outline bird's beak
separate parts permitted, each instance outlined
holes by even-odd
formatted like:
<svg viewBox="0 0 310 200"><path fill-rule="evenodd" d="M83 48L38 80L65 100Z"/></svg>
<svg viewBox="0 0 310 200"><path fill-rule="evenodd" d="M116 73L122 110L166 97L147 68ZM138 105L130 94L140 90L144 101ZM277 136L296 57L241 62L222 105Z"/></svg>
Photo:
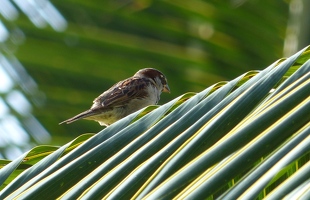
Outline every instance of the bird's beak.
<svg viewBox="0 0 310 200"><path fill-rule="evenodd" d="M170 93L170 89L168 85L164 85L163 90L161 91L165 92Z"/></svg>

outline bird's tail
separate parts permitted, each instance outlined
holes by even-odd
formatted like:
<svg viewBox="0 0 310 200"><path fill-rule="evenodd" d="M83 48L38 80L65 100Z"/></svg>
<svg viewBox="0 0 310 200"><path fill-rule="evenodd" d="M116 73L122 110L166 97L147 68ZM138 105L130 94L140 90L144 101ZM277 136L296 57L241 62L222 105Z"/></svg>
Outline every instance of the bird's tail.
<svg viewBox="0 0 310 200"><path fill-rule="evenodd" d="M65 124L63 123L69 124L78 120L87 118L88 117L92 116L96 114L97 113L93 111L95 110L90 110L92 109L85 111L75 116L60 123L59 122L59 126L61 124Z"/></svg>

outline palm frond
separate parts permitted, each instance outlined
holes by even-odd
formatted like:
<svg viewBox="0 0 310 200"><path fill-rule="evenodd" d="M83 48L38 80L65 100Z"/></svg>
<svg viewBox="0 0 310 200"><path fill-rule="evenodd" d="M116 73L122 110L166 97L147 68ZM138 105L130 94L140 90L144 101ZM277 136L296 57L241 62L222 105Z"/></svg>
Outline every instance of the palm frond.
<svg viewBox="0 0 310 200"><path fill-rule="evenodd" d="M229 82L223 82L213 85L199 93L187 93L159 107L150 107L133 114L104 129L96 135L86 134L56 150L54 147L38 147L7 164L8 160L0 162L5 166L0 169L0 180L5 186L0 193L1 198L36 199L48 198L77 199L95 199L99 198L118 199L203 199L227 199L280 198L295 195L297 190L302 192L307 185L308 174L306 168L309 160L310 106L310 51L308 47L288 58L277 61L262 71L252 71L244 74ZM20 169L21 164L30 166L27 170ZM18 169L24 171L16 177ZM308 193L302 193L299 198Z"/></svg>

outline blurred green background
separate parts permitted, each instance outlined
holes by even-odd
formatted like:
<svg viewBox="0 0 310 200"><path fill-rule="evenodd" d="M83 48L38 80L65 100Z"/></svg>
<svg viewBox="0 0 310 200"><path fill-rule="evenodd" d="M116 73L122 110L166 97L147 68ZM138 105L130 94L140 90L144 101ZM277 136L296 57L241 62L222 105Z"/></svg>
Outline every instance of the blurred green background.
<svg viewBox="0 0 310 200"><path fill-rule="evenodd" d="M33 7L29 12L16 2L0 0L0 5L7 1L15 10L16 16L12 14L6 15L0 12L2 24L8 32L7 37L1 40L1 27L0 31L0 51L2 60L0 66L9 71L5 66L6 61L25 69L23 73L15 73L20 76L28 76L34 83L32 92L24 85L26 81L15 81L13 85L0 93L6 111L2 111L0 134L0 157L14 158L22 152L37 144L62 145L83 133L96 133L103 128L98 123L84 120L68 125L58 125L58 123L87 109L92 105L93 99L117 82L131 76L141 68L151 67L159 69L167 76L172 94L162 94L159 104L163 104L174 98L187 92L198 92L219 81L230 80L247 71L263 69L279 58L290 55L309 43L309 25L307 21L310 17L305 11L310 1L304 0L280 1L259 0L237 0L225 1L211 0L207 1L199 0L184 1L180 0L118 0L94 1L78 0L28 1ZM16 109L8 97L14 91L19 91L27 100L30 108L26 114ZM6 121L8 114L18 120L19 129L13 124ZM25 138L18 142L8 137ZM38 123L30 123L29 119L36 119ZM7 72L9 78L14 73ZM19 135L22 131L24 136Z"/></svg>

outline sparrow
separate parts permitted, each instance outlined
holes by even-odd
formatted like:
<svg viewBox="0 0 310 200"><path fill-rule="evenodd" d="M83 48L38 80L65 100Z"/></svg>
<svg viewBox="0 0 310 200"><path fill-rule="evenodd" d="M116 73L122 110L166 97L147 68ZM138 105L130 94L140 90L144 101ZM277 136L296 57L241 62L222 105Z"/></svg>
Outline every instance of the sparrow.
<svg viewBox="0 0 310 200"><path fill-rule="evenodd" d="M167 80L164 74L156 69L150 68L146 68L140 70L134 74L134 76L119 82L114 85L109 89L101 94L101 95L94 99L93 104L90 109L83 112L75 116L60 123L61 124L66 123L68 124L76 121L82 119L93 120L98 122L102 126L108 126L124 117L149 105L154 105L158 103L160 96L162 92L166 92L170 93L170 89L168 85Z"/></svg>

